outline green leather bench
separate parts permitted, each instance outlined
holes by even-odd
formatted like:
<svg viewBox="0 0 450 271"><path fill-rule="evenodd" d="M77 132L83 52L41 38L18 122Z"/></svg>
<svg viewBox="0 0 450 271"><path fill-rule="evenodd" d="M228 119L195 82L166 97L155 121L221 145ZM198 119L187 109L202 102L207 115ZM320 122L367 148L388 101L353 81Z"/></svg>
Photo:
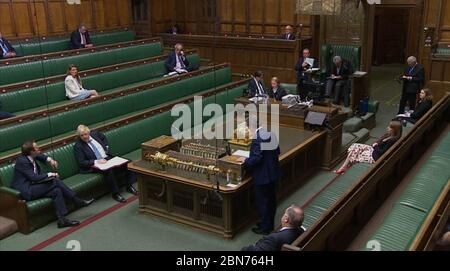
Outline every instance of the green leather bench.
<svg viewBox="0 0 450 271"><path fill-rule="evenodd" d="M69 64L76 64L79 70L85 70L127 62L141 59L148 58L162 54L162 44L159 42L151 42L153 43L140 44L133 46L112 49L105 51L83 54L32 62L8 65L0 67L0 86L10 84L58 75L66 74Z"/></svg>
<svg viewBox="0 0 450 271"><path fill-rule="evenodd" d="M448 133L431 154L427 161L413 178L387 215L382 223L369 239L379 241L382 251L403 251L408 250L438 198L447 184L450 178L450 133ZM370 250L363 246L362 250Z"/></svg>
<svg viewBox="0 0 450 271"><path fill-rule="evenodd" d="M324 73L331 69L333 61L333 57L339 55L344 59L350 62L354 71L361 70L361 47L353 45L331 44L324 44L321 48L321 72Z"/></svg>
<svg viewBox="0 0 450 271"><path fill-rule="evenodd" d="M184 80L177 81L131 94L82 107L72 110L18 124L14 124L0 128L0 157L17 151L20 144L31 137L40 143L46 143L53 139L67 136L73 134L77 126L81 123L94 126L106 123L117 118L122 118L136 113L149 108L203 91L209 88L216 87L231 82L231 71L229 66L221 69L188 78Z"/></svg>
<svg viewBox="0 0 450 271"><path fill-rule="evenodd" d="M66 37L55 38L39 39L32 39L15 42L11 43L19 56L24 56L33 55L44 54L62 51L69 50L71 49L70 42L70 37L69 35ZM102 32L96 33L91 33L91 40L94 45L98 46L124 42L131 41L135 39L135 33L129 29L125 31Z"/></svg>
<svg viewBox="0 0 450 271"><path fill-rule="evenodd" d="M82 78L83 86L89 89L96 89L100 94L109 93L148 83L162 76L167 73L164 64L164 59L163 61L134 66L114 71L96 74ZM64 79L62 81L50 84L33 87L0 94L0 99L2 102L2 107L4 111L13 113L19 115L53 107L71 103L65 96L65 92ZM195 54L187 57L190 62L199 65L199 56Z"/></svg>
<svg viewBox="0 0 450 271"><path fill-rule="evenodd" d="M134 122L106 132L110 148L112 153L126 158L132 160L139 160L141 155L140 148L141 143L164 134L170 135L171 126L176 117L172 117L170 111L166 111L145 119ZM13 189L9 188L12 178L14 164L0 166L0 202L8 197L11 203L11 197L15 203L7 209L0 206L0 215L10 218L18 222L20 232L27 234L47 224L56 219L50 199L41 199L25 203L20 201L19 192ZM57 148L47 154L59 161L59 172L63 181L79 195L87 197L90 196L100 197L108 192L100 174L79 174L78 166L73 153L73 144L69 144L65 146ZM203 106L213 103L219 103L225 111L226 104L234 104L234 99L242 95L243 90L248 84L244 84L234 88L203 99ZM69 209L74 210L73 206L69 205ZM43 169L48 169L44 165Z"/></svg>

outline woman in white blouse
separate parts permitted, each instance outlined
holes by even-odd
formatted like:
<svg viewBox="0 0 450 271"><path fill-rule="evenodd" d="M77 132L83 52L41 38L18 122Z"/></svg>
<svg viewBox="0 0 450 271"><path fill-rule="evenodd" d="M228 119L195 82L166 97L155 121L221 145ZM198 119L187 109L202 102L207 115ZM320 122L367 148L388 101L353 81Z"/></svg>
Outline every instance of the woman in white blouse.
<svg viewBox="0 0 450 271"><path fill-rule="evenodd" d="M69 66L67 74L68 74L65 79L65 87L66 95L69 99L78 101L86 99L90 97L95 97L99 96L99 95L96 90L88 90L84 88L83 88L80 77L79 78L77 67L73 64Z"/></svg>

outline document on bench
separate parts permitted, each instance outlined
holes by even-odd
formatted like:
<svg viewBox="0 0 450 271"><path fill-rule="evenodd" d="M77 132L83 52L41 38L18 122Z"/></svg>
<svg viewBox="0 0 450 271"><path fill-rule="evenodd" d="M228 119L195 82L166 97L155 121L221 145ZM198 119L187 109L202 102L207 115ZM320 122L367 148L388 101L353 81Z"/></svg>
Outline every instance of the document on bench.
<svg viewBox="0 0 450 271"><path fill-rule="evenodd" d="M250 152L248 151L238 150L234 152L233 155L235 156L239 156L247 158L249 158L250 154Z"/></svg>
<svg viewBox="0 0 450 271"><path fill-rule="evenodd" d="M108 170L112 168L118 167L128 163L130 161L128 160L117 156L107 161L107 163L103 164L101 164L96 161L93 167L98 169L102 171L104 171Z"/></svg>

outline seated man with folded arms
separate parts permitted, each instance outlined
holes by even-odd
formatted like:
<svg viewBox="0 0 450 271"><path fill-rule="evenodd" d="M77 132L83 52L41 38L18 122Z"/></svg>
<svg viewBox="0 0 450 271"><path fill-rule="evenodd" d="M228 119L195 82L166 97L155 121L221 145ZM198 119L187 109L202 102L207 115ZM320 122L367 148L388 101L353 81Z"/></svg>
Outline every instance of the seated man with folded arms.
<svg viewBox="0 0 450 271"><path fill-rule="evenodd" d="M285 89L281 86L278 78L277 77L273 77L271 80L271 86L267 91L270 98L272 98L278 101L281 101L283 97L287 95L287 93Z"/></svg>
<svg viewBox="0 0 450 271"><path fill-rule="evenodd" d="M78 73L77 67L73 64L69 66L65 80L65 85L66 97L67 97L72 100L76 101L80 101L88 98L100 96L96 90L89 90L85 89L82 85L81 79Z"/></svg>
<svg viewBox="0 0 450 271"><path fill-rule="evenodd" d="M80 26L76 30L71 33L70 41L72 49L90 48L94 46L91 41L89 33L87 30L86 26L84 24L80 24Z"/></svg>
<svg viewBox="0 0 450 271"><path fill-rule="evenodd" d="M1 111L2 107L2 104L0 99L0 120L9 118L14 117L14 114L12 114L8 112L5 111Z"/></svg>
<svg viewBox="0 0 450 271"><path fill-rule="evenodd" d="M304 218L304 213L300 206L296 205L292 205L286 209L284 214L281 219L281 229L266 236L261 239L254 244L246 247L242 248L242 251L280 251L284 244L290 244L302 234L305 230L302 225Z"/></svg>
<svg viewBox="0 0 450 271"><path fill-rule="evenodd" d="M95 199L83 200L77 197L73 191L69 188L59 179L59 175L55 172L43 173L37 161L49 163L56 172L58 165L57 161L41 153L37 144L33 141L27 141L22 146L21 150L22 154L18 157L16 161L12 183L12 187L20 192L20 196L27 201L43 198L51 198L53 202L58 220L57 224L58 228L71 227L79 225L78 221L69 220L65 217L68 212L64 199L69 199L78 207L84 207L90 205Z"/></svg>
<svg viewBox="0 0 450 271"><path fill-rule="evenodd" d="M15 50L9 42L3 37L1 31L0 33L0 59L16 57L17 55Z"/></svg>
<svg viewBox="0 0 450 271"><path fill-rule="evenodd" d="M93 173L99 173L103 174L104 179L112 191L112 196L114 200L123 203L127 201L119 192L119 188L114 175L114 171L120 171L125 173L126 177L127 192L137 195L138 193L132 184L136 182L136 177L134 173L128 170L126 164L116 168L111 168L103 171L94 167L96 163L103 164L114 157L109 151L108 141L105 135L97 131L91 131L86 125L78 125L77 132L78 138L74 146L74 152L80 168L80 173L84 174Z"/></svg>
<svg viewBox="0 0 450 271"><path fill-rule="evenodd" d="M174 50L173 52L169 54L165 62L166 70L167 68L168 73L173 73L175 72L179 74L184 73L186 73L198 69L198 67L191 65L190 64L184 52L183 45L179 43L174 46Z"/></svg>

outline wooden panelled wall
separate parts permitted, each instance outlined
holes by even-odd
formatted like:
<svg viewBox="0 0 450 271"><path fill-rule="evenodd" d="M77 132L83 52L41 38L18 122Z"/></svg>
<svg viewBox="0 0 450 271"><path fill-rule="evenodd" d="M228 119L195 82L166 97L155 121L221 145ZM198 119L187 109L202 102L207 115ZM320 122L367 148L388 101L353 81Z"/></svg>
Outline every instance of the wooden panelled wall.
<svg viewBox="0 0 450 271"><path fill-rule="evenodd" d="M434 100L439 99L444 96L445 92L450 92L450 56L444 57L433 57L431 47L421 47L421 60L425 67L426 77L428 80L428 86L432 89ZM423 23L424 27L429 27L434 29L434 37L433 44L450 45L450 0L426 0L425 2ZM421 41L423 42L424 38L422 37Z"/></svg>
<svg viewBox="0 0 450 271"><path fill-rule="evenodd" d="M68 33L76 29L81 22L85 23L90 30L100 30L131 26L132 22L131 15L131 0L82 0L80 5L69 5L66 0L0 0L0 31L7 37L22 37L39 36Z"/></svg>
<svg viewBox="0 0 450 271"><path fill-rule="evenodd" d="M177 23L186 33L199 34L219 32L228 33L240 33L277 34L281 34L285 25L290 24L297 27L302 23L302 35L308 36L312 34L312 16L295 14L296 0L151 0L150 11L152 19L151 25L153 29L152 33L165 32L173 24Z"/></svg>

